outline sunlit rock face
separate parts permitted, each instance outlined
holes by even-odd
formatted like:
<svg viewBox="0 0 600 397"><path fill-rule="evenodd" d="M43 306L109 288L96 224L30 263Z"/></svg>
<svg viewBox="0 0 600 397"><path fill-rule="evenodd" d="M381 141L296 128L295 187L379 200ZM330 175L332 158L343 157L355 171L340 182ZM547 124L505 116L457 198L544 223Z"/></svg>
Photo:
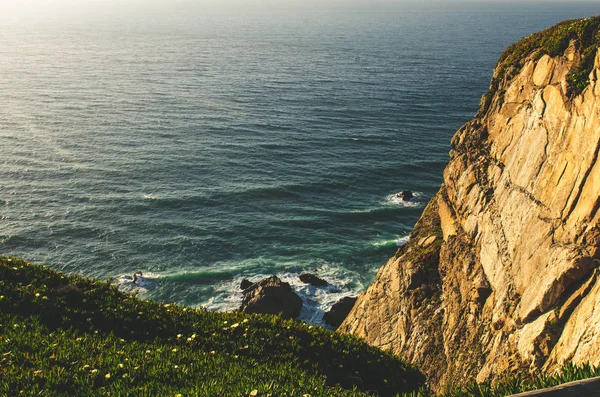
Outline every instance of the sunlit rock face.
<svg viewBox="0 0 600 397"><path fill-rule="evenodd" d="M595 48L595 62L585 90L574 94L568 76L583 60L579 42L571 40L566 51L552 57L535 52L525 55L517 70L507 73L498 65L490 93L484 97L479 113L455 134L442 188L429 204L406 245L381 268L374 283L363 293L339 331L359 335L372 344L399 354L418 366L427 374L434 388L441 388L449 382L494 379L507 371L554 370L566 361L600 363L600 282L597 275L600 264L600 81L600 52Z"/></svg>

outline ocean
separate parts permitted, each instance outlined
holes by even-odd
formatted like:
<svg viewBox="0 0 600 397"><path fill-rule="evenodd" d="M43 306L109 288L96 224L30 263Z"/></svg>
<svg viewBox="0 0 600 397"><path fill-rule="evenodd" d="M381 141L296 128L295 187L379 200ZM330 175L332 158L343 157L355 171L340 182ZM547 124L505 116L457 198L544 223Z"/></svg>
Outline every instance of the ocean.
<svg viewBox="0 0 600 397"><path fill-rule="evenodd" d="M139 296L218 310L232 310L240 305L239 283L244 277L255 281L275 273L293 285L306 300L301 319L319 324L322 313L341 297L360 293L372 282L379 267L396 252L398 242L404 242L427 202L440 186L453 132L475 115L500 53L512 42L560 21L595 14L591 7L537 10L407 10L281 11L246 13L171 10L165 13L116 14L47 21L3 21L0 30L0 254L23 257L68 273L114 280L125 290L132 290L131 275L139 271L145 273ZM301 272L312 272L333 284L321 289L304 285L297 279ZM395 194L410 189L416 197L406 203Z"/></svg>

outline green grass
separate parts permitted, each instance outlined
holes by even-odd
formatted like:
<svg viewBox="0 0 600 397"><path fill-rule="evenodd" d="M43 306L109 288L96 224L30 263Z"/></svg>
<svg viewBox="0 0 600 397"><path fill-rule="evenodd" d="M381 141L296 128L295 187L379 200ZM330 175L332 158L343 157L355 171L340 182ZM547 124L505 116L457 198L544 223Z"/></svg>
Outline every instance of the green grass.
<svg viewBox="0 0 600 397"><path fill-rule="evenodd" d="M587 364L578 366L571 364L566 364L558 373L551 375L541 373L520 375L508 374L503 379L496 383L489 382L479 383L472 382L465 386L460 387L452 386L448 386L445 392L438 394L433 393L426 385L417 391L403 394L402 397L502 397L520 393L554 387L566 383L600 376L600 367L595 367Z"/></svg>
<svg viewBox="0 0 600 397"><path fill-rule="evenodd" d="M568 47L570 41L574 39L577 41L577 47L582 56L582 60L567 77L569 84L569 95L580 94L589 83L589 76L594 64L594 59L600 43L600 17L592 17L592 18L564 21L550 28L531 35L510 46L501 56L497 66L499 72L497 78L492 83L493 91L498 88L499 82L507 75L511 76L520 70L528 56L534 53L538 59L545 54L555 57L563 54Z"/></svg>
<svg viewBox="0 0 600 397"><path fill-rule="evenodd" d="M450 388L440 397L499 397L556 386L565 383L600 376L600 368L587 365L575 366L577 365L567 364L556 374L550 375L539 372L535 374L510 374L495 384L488 382L478 384L473 382L466 386L461 388ZM428 395L423 394L424 397Z"/></svg>
<svg viewBox="0 0 600 397"><path fill-rule="evenodd" d="M14 258L0 257L0 395L83 396L95 395L188 396L248 396L255 393L259 396L361 396L377 394L384 396L417 389L425 383L423 375L393 355L369 346L358 338L339 334L294 320L283 320L279 317L238 313L219 313L141 300L133 295L123 293L109 283L63 274Z"/></svg>
<svg viewBox="0 0 600 397"><path fill-rule="evenodd" d="M238 313L219 313L141 300L133 295L122 293L109 283L63 274L14 258L0 257L0 395L47 396L178 396L364 396L368 395L430 397L435 396L424 384L423 374L394 356L369 346L359 339L293 320L283 320L279 317ZM547 387L600 375L600 368L567 365L559 375L511 376L495 385L489 383L473 384L447 391L440 397L487 396L494 397Z"/></svg>

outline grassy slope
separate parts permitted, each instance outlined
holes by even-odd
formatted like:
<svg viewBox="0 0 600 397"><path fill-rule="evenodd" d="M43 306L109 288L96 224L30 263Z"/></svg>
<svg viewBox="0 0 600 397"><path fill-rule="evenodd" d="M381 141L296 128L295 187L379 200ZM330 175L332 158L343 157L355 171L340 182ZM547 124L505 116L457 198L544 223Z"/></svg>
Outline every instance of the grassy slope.
<svg viewBox="0 0 600 397"><path fill-rule="evenodd" d="M415 389L423 384L424 378L417 370L406 365L396 357L369 346L357 338L338 334L297 321L285 321L277 317L231 313L218 313L141 300L132 295L122 293L113 285L76 276L66 276L41 266L33 265L19 259L0 257L0 395L52 395L154 395L245 396L252 395L295 396L361 396L375 390L382 396Z"/></svg>
<svg viewBox="0 0 600 397"><path fill-rule="evenodd" d="M141 300L132 295L119 292L113 285L76 276L66 276L41 266L33 265L19 259L0 257L0 395L83 396L107 395L164 396L362 396L378 393L383 396L406 392L407 396L433 396L423 385L423 376L416 370L402 363L398 358L372 347L353 337L338 334L294 320L283 321L279 317L211 312ZM494 397L547 387L571 381L600 375L600 368L567 366L560 375L512 376L494 386L488 383L474 384L447 391L443 397L485 396Z"/></svg>

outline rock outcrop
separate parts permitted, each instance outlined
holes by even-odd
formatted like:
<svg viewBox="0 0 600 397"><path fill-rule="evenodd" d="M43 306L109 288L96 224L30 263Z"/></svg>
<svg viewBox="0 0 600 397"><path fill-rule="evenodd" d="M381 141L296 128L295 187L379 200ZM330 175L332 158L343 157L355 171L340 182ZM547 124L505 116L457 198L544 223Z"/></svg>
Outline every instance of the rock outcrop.
<svg viewBox="0 0 600 397"><path fill-rule="evenodd" d="M509 371L555 370L565 362L600 364L600 283L597 270L600 265L600 87L599 18L567 22L527 38L508 49L496 68L489 93L484 96L478 114L455 134L442 187L425 209L408 242L379 271L375 281L361 296L339 330L361 336L371 344L398 353L425 372L434 388L441 388L449 382L494 379Z"/></svg>
<svg viewBox="0 0 600 397"><path fill-rule="evenodd" d="M243 279L240 284L240 289L243 290L244 290L252 286L254 283L247 279Z"/></svg>
<svg viewBox="0 0 600 397"><path fill-rule="evenodd" d="M271 276L251 285L244 290L240 310L249 313L278 314L287 319L297 317L302 309L303 304L302 300L288 283L282 281L276 276Z"/></svg>
<svg viewBox="0 0 600 397"><path fill-rule="evenodd" d="M329 282L313 274L309 273L304 273L299 276L299 278L303 283L312 285L316 287L324 287L329 285Z"/></svg>
<svg viewBox="0 0 600 397"><path fill-rule="evenodd" d="M402 201L408 201L414 197L412 192L407 190L405 191L403 191L399 194Z"/></svg>
<svg viewBox="0 0 600 397"><path fill-rule="evenodd" d="M323 321L327 324L331 326L336 328L340 326L351 310L358 299L355 297L344 297L337 302L331 307L329 311L325 312L323 316Z"/></svg>

